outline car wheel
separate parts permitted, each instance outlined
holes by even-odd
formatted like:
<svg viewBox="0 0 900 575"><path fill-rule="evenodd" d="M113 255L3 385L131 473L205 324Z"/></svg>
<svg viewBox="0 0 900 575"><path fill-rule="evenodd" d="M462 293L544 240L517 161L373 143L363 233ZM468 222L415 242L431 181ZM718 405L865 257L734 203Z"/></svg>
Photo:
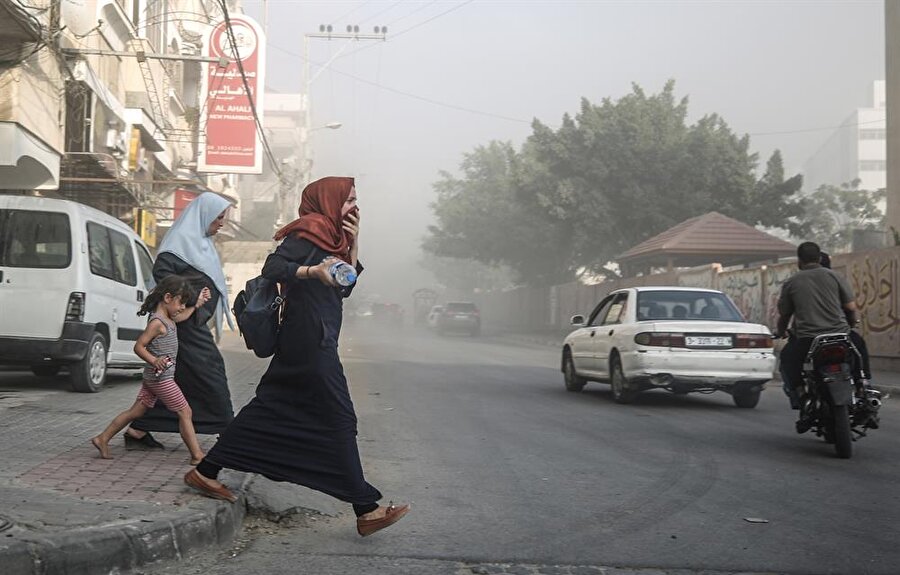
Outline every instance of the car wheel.
<svg viewBox="0 0 900 575"><path fill-rule="evenodd" d="M752 390L745 388L737 388L732 393L732 397L734 402L737 407L751 409L756 407L760 399L761 389Z"/></svg>
<svg viewBox="0 0 900 575"><path fill-rule="evenodd" d="M99 391L105 382L107 371L107 344L102 334L95 332L92 336L85 357L80 361L70 365L71 384L74 391L82 393L94 393Z"/></svg>
<svg viewBox="0 0 900 575"><path fill-rule="evenodd" d="M33 365L30 369L36 376L43 377L51 377L56 376L59 372L62 366L56 365Z"/></svg>
<svg viewBox="0 0 900 575"><path fill-rule="evenodd" d="M634 402L639 392L630 389L629 384L625 376L621 365L621 361L618 356L614 356L611 361L610 366L612 395L615 402L621 404L629 404Z"/></svg>
<svg viewBox="0 0 900 575"><path fill-rule="evenodd" d="M565 356L564 365L564 380L566 390L572 392L581 392L588 381L577 375L573 361L569 352L567 351Z"/></svg>

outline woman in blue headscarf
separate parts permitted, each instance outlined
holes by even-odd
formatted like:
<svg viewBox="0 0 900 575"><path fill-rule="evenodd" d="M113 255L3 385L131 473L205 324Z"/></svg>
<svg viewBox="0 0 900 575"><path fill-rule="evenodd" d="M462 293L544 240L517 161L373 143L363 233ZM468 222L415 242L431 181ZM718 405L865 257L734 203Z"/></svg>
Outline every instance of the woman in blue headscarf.
<svg viewBox="0 0 900 575"><path fill-rule="evenodd" d="M203 193L190 203L166 234L159 248L153 272L156 282L174 274L186 277L197 292L207 289L210 297L206 304L196 310L192 317L177 324L179 350L175 373L175 379L192 409L195 429L198 434L219 434L233 420L233 409L223 360L207 323L214 317L217 333L221 328L223 317L233 329L227 303L228 297L224 272L212 238L224 224L230 204L224 197L211 193ZM125 435L126 447L143 449L164 447L150 435L150 431L178 433L178 416L161 405L148 410L145 416L133 422Z"/></svg>

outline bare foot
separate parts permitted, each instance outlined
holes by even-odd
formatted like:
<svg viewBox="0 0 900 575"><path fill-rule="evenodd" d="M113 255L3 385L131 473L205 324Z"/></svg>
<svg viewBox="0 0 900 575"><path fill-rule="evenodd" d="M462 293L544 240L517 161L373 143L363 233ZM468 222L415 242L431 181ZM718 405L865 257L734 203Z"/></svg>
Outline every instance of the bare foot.
<svg viewBox="0 0 900 575"><path fill-rule="evenodd" d="M109 451L108 442L103 440L100 436L96 436L90 440L92 444L99 452L102 459L113 459Z"/></svg>

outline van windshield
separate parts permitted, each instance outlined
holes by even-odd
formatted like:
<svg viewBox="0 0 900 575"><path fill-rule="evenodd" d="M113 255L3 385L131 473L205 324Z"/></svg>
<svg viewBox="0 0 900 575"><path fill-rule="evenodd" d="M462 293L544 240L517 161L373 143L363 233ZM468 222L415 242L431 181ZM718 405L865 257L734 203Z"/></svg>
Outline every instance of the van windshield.
<svg viewBox="0 0 900 575"><path fill-rule="evenodd" d="M20 268L42 268L57 269L69 267L71 260L71 233L68 215L64 213L39 211L0 209L0 266Z"/></svg>

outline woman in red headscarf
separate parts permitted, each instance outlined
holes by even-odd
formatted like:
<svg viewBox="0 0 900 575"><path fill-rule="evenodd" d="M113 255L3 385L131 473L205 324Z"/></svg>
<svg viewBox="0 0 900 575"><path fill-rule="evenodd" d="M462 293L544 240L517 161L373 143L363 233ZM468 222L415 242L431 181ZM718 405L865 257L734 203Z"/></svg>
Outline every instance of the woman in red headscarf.
<svg viewBox="0 0 900 575"><path fill-rule="evenodd" d="M257 389L255 398L244 407L200 464L185 476L186 483L207 495L234 501L234 495L215 479L222 467L261 474L275 481L286 481L310 487L352 504L357 517L357 530L363 537L392 524L408 513L409 505L380 506L381 493L365 480L356 443L357 420L337 349L342 320L342 299L349 296L354 286L342 287L336 284L328 270L335 257L355 266L358 274L364 270L357 260L359 219L353 178L329 177L311 183L304 189L298 218L277 232L275 239L284 241L266 261L261 275L287 286L286 300L276 352Z"/></svg>

